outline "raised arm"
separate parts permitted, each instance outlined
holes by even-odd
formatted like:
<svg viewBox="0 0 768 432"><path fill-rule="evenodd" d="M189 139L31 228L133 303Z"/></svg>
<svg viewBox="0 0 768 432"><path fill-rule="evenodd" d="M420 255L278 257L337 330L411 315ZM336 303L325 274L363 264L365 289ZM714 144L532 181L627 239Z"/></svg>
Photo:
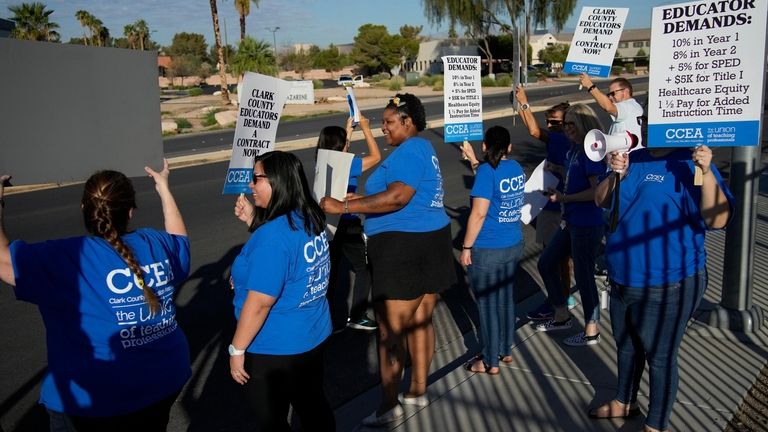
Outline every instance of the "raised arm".
<svg viewBox="0 0 768 432"><path fill-rule="evenodd" d="M10 247L9 249L10 242L6 234L4 226L4 209L5 205L4 196L4 185L6 181L10 179L10 175L2 175L0 178L0 279L10 285L15 286L15 276L11 260Z"/></svg>
<svg viewBox="0 0 768 432"><path fill-rule="evenodd" d="M618 116L618 111L616 106L610 99L610 98L597 89L589 76L585 73L581 73L579 77L580 83L585 89L594 99L600 106L605 111L614 116Z"/></svg>
<svg viewBox="0 0 768 432"><path fill-rule="evenodd" d="M163 169L159 172L154 171L151 167L145 166L145 170L149 176L153 178L155 182L155 188L161 200L164 218L165 230L171 234L187 236L186 228L181 214L173 196L170 191L168 182L169 172L168 160L164 159L163 164Z"/></svg>
<svg viewBox="0 0 768 432"><path fill-rule="evenodd" d="M365 171L373 167L381 161L381 155L380 150L373 136L373 134L370 128L369 119L360 114L360 120L359 124L362 131L363 132L368 149L368 155L362 158L362 170ZM347 136L351 137L351 133Z"/></svg>
<svg viewBox="0 0 768 432"><path fill-rule="evenodd" d="M515 96L520 105L520 109L518 112L521 117L523 122L527 128L530 135L535 138L547 142L548 140L548 136L546 130L540 128L536 122L528 102L527 96L522 86L517 86L515 90Z"/></svg>

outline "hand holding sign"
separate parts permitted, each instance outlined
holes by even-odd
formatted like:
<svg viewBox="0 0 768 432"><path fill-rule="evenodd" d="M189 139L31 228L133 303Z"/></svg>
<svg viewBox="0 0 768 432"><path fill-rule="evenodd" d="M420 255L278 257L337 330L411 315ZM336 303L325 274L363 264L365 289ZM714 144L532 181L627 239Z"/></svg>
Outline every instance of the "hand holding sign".
<svg viewBox="0 0 768 432"><path fill-rule="evenodd" d="M712 152L710 148L705 145L701 145L694 148L692 152L692 158L695 168L694 185L699 186L703 185L703 176L710 172L711 167L710 167L712 159Z"/></svg>

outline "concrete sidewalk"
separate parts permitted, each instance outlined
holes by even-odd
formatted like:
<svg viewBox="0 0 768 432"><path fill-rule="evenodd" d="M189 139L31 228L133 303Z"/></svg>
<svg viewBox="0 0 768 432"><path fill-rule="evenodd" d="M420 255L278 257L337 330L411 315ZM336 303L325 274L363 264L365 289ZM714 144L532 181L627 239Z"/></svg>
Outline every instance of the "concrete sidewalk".
<svg viewBox="0 0 768 432"><path fill-rule="evenodd" d="M616 386L616 358L608 311L603 311L601 327L602 339L600 344L589 347L568 347L561 342L565 337L583 330L580 324L567 331L548 334L533 331L525 315L545 298L542 292L517 305L518 329L516 333L517 343L513 351L514 362L509 365L501 364L502 372L496 376L468 373L461 366L476 350L473 334L455 334L452 342L436 352L430 375L428 393L430 404L425 408L405 407L406 419L389 427L392 431L642 431L648 402L648 372L646 368L639 401L643 415L627 420L593 420L587 417L588 409L613 398ZM764 328L756 334L741 334L710 328L699 320L720 301L725 232L711 232L707 238L709 287L696 318L690 323L679 354L680 388L671 418L671 431L722 431L768 359L768 331ZM768 307L768 274L765 270L768 256L768 196L760 194L756 230L753 301L764 309ZM375 387L335 410L339 431L368 430L359 426L361 419L376 409L381 397L380 387ZM574 311L579 324L584 322L578 306Z"/></svg>

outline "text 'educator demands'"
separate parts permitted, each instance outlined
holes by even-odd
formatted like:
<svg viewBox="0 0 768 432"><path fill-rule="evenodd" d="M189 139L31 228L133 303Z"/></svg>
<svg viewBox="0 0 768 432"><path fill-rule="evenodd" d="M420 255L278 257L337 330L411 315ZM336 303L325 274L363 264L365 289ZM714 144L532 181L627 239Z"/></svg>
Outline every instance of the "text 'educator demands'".
<svg viewBox="0 0 768 432"><path fill-rule="evenodd" d="M244 77L230 163L226 176L223 194L236 194L248 192L248 186L252 178L254 158L261 154L274 150L274 143L281 113L291 88L290 83L273 77L247 72Z"/></svg>
<svg viewBox="0 0 768 432"><path fill-rule="evenodd" d="M608 77L610 73L615 54L629 9L625 8L603 8L586 6L582 10L580 16L563 70L565 73L576 74L584 72L591 76Z"/></svg>
<svg viewBox="0 0 768 432"><path fill-rule="evenodd" d="M460 142L466 140L483 140L481 74L481 62L479 56L445 56L441 58L444 63L444 142Z"/></svg>
<svg viewBox="0 0 768 432"><path fill-rule="evenodd" d="M650 64L648 123L648 147L735 146L757 146L760 141L760 123L764 81L767 0L734 0L730 1L703 1L661 6L653 9L651 42L653 47Z"/></svg>

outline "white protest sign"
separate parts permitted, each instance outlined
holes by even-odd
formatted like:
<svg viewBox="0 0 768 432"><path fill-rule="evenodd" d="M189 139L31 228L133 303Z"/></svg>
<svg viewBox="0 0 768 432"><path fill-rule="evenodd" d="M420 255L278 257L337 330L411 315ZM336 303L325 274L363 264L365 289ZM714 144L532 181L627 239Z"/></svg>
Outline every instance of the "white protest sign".
<svg viewBox="0 0 768 432"><path fill-rule="evenodd" d="M254 158L259 155L273 150L278 125L281 113L290 89L290 83L273 77L247 72L243 78L242 97L233 142L232 154L229 167L226 176L223 194L237 194L249 191L248 185L252 179Z"/></svg>
<svg viewBox="0 0 768 432"><path fill-rule="evenodd" d="M312 81L288 81L291 85L288 97L287 96L286 104L307 104L311 105L314 104L314 85Z"/></svg>
<svg viewBox="0 0 768 432"><path fill-rule="evenodd" d="M524 190L524 195L525 203L521 209L521 221L528 225L541 211L549 201L548 196L544 194L545 191L556 188L559 182L558 178L544 168L547 161L543 160L534 170L526 182Z"/></svg>
<svg viewBox="0 0 768 432"><path fill-rule="evenodd" d="M573 74L578 74L584 72L592 76L605 77L609 76L614 57L629 9L625 8L609 8L585 6L581 12L564 67L563 72Z"/></svg>
<svg viewBox="0 0 768 432"><path fill-rule="evenodd" d="M313 191L315 199L319 201L322 197L329 196L338 200L343 200L347 193L350 172L352 162L354 155L350 153L323 149L319 149L317 155L317 160L315 170Z"/></svg>
<svg viewBox="0 0 768 432"><path fill-rule="evenodd" d="M768 12L768 0L745 1L699 1L653 8L651 43L653 47L650 64L647 147L691 147L696 145L719 146L750 146L759 144L765 65L766 16Z"/></svg>
<svg viewBox="0 0 768 432"><path fill-rule="evenodd" d="M348 104L349 104L350 115L353 119L353 124L358 124L360 120L360 114L358 105L355 97L353 88L350 86L346 86Z"/></svg>
<svg viewBox="0 0 768 432"><path fill-rule="evenodd" d="M444 64L444 142L459 142L467 140L483 140L481 75L480 56L446 56L442 57Z"/></svg>

